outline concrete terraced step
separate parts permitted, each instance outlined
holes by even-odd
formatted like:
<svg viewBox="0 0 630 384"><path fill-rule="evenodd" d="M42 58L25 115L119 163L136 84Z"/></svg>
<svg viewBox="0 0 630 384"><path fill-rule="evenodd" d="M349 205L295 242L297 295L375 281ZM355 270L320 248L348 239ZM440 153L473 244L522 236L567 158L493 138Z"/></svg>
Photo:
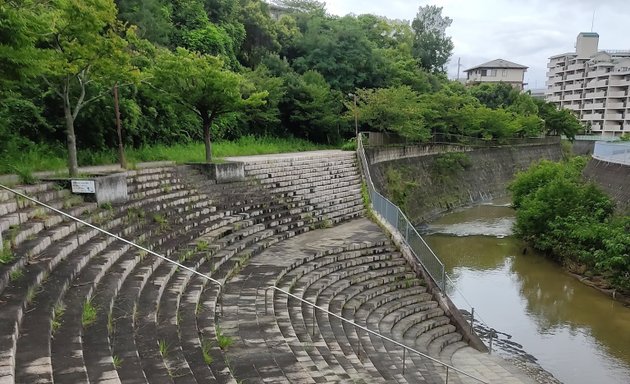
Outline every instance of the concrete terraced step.
<svg viewBox="0 0 630 384"><path fill-rule="evenodd" d="M12 305L5 305L2 312L6 318L3 324L2 338L3 342L2 350L8 355L10 369L12 372L15 356L14 352L18 335L17 325L21 323L25 307L37 291L39 284L51 270L57 273L56 267L63 259L77 248L77 239L83 245L97 234L94 230L79 227L79 232L75 234L68 230L62 231L69 240L64 242L64 236L48 236L51 238L46 245L41 247L36 259L32 261L16 286L12 287L12 293L4 293L10 294ZM62 263L68 266L71 276L81 269L88 258L92 256L89 252L86 257L78 257L76 265L72 267L71 263ZM48 295L52 298L45 304L43 295L39 299L43 303L38 308L49 308L57 303L53 295ZM121 215L112 221L111 217L107 217L107 223L113 226L120 224ZM64 291L69 281L62 279L57 292ZM50 330L51 315L48 320L42 319L44 323L43 330ZM138 208L142 205L132 202L124 206ZM53 243L54 249L47 251ZM102 218L99 211L97 218ZM92 249L101 249L97 246ZM27 361L30 357L24 356ZM50 257L44 255L48 252ZM24 374L28 374L27 369ZM51 289L50 294L54 293Z"/></svg>
<svg viewBox="0 0 630 384"><path fill-rule="evenodd" d="M81 249L86 249L86 251L73 252L54 269L51 275L55 280L49 280L45 282L43 292L38 299L34 310L30 310L23 321L26 325L18 342L16 371L19 372L18 378L25 374L25 381L30 380L29 372L34 362L41 361L41 357L35 359L32 352L28 352L30 345L34 345L38 339L50 340L52 329L51 319L54 308L61 302L62 298L72 279L79 274L87 263L93 261L98 252L105 249L114 239L100 235L86 243L82 242ZM133 232L141 227L149 233L160 230L161 223L153 223L147 228L146 224L133 224L124 229L115 231L124 233L129 231ZM60 369L56 371L61 375L64 371L65 366L63 358L63 347L56 356L60 362ZM75 355L77 351L73 349L67 350L69 343L64 344L66 356ZM76 311L80 314L80 302L68 309L70 311ZM67 382L74 382L76 372L72 371L73 375L65 378ZM87 285L95 284L92 279L88 279ZM180 199L175 202L182 203L186 201ZM160 235L160 241L164 241L164 236ZM34 356L42 356L40 351ZM50 284L52 288L44 288ZM45 322L38 325L38 321ZM33 328L29 334L29 327ZM177 222L172 216L171 220ZM101 271L100 276L106 271Z"/></svg>

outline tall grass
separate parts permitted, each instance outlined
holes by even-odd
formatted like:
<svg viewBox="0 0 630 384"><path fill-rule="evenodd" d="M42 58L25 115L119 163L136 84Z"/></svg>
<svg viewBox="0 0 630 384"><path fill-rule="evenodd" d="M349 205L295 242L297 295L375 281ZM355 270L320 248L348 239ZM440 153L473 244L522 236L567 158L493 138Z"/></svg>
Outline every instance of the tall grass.
<svg viewBox="0 0 630 384"><path fill-rule="evenodd" d="M332 147L315 144L301 139L245 136L235 141L219 141L212 144L213 158L219 159L225 157L292 152L327 149ZM61 171L65 170L67 162L64 148L38 144L22 150L12 150L2 153L2 160L0 160L0 174L16 173L16 169L24 173L40 171ZM127 148L126 153L127 161L131 164L142 162L170 160L180 163L205 161L205 148L203 143L198 142L184 144L164 145L150 145L137 148ZM114 164L118 162L118 154L115 149L99 151L79 150L78 155L79 166Z"/></svg>

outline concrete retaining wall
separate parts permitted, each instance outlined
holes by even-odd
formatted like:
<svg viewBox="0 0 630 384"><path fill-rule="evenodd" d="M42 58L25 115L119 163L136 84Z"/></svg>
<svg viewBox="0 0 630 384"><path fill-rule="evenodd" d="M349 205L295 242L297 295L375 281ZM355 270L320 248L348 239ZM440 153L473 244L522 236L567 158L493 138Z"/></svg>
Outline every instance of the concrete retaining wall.
<svg viewBox="0 0 630 384"><path fill-rule="evenodd" d="M622 213L630 211L630 166L603 161L595 159L591 159L584 170L583 174L586 179L592 181L598 185L616 202L618 211Z"/></svg>
<svg viewBox="0 0 630 384"><path fill-rule="evenodd" d="M214 180L218 183L225 183L237 181L241 181L245 179L244 163L240 162L228 162L219 164L209 163L190 163L188 165L205 174L212 180Z"/></svg>
<svg viewBox="0 0 630 384"><path fill-rule="evenodd" d="M533 162L543 159L560 160L562 156L561 145L555 144L477 149L465 153L470 163L469 167L444 174L437 172L436 160L441 155L429 154L424 156L410 157L370 164L371 174L377 189L392 198L392 189L388 185L388 173L392 170L398 171L404 183L405 203L403 208L412 222L418 224L428 221L450 209L485 200L507 195L507 185L513 178L516 172L527 169ZM367 161L385 157L373 148L366 148Z"/></svg>

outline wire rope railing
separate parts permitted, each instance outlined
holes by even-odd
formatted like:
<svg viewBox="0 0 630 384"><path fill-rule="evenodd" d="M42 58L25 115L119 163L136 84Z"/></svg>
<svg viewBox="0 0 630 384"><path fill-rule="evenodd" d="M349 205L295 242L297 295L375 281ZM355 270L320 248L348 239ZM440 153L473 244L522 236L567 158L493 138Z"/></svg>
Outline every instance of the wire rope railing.
<svg viewBox="0 0 630 384"><path fill-rule="evenodd" d="M357 155L360 160L361 165L366 182L371 204L375 212L379 214L391 227L398 232L408 248L434 282L442 291L446 295L450 286L456 289L461 297L470 307L470 329L472 333L475 322L482 324L493 332L495 331L478 316L475 319L475 309L465 297L462 292L458 290L452 280L448 275L443 263L426 242L413 225L402 210L395 204L377 191L370 174L370 170L363 144L363 133L359 133L357 137Z"/></svg>
<svg viewBox="0 0 630 384"><path fill-rule="evenodd" d="M405 375L406 363L406 358L407 352L413 353L429 360L445 368L445 383L448 384L450 371L453 371L482 383L488 384L488 382L464 371L421 352L395 340L354 322L306 300L276 286L269 286L265 291L265 314L268 315L268 292L271 290L285 294L289 297L299 301L304 304L313 308L313 318L312 331L314 336L317 324L316 321L315 311L318 310L343 322L402 348L403 349L402 364L402 375Z"/></svg>
<svg viewBox="0 0 630 384"><path fill-rule="evenodd" d="M191 273L219 285L219 295L224 284L209 276L203 274L195 270L169 258L117 235L67 213L37 200L25 194L0 184L0 189L2 189L13 194L14 196L22 198L32 202L37 205L50 210L67 218L73 221L77 224L76 230L78 235L78 224L81 224L113 238L163 260L187 271ZM77 236L77 245L81 245L79 239Z"/></svg>

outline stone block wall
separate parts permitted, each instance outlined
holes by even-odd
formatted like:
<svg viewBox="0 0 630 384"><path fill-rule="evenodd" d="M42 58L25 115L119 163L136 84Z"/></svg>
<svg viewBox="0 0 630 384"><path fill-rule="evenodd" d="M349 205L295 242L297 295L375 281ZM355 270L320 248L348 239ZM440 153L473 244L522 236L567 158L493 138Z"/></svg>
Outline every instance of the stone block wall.
<svg viewBox="0 0 630 384"><path fill-rule="evenodd" d="M559 161L562 156L561 146L557 143L551 144L477 149L465 152L468 162L467 166L450 172L440 173L436 164L439 154L428 154L424 156L408 157L370 164L370 169L376 188L390 198L394 198L392 188L388 183L388 175L393 170L399 174L404 182L398 184L398 195L403 191L405 203L403 209L414 224L421 224L451 209L469 204L508 195L507 186L517 172L528 168L532 163L544 159ZM382 154L372 153L374 148L366 148L368 161L372 159L383 158Z"/></svg>
<svg viewBox="0 0 630 384"><path fill-rule="evenodd" d="M584 170L583 174L586 179L594 182L599 186L616 202L618 211L622 213L630 211L630 166L603 161L595 159L591 159Z"/></svg>

